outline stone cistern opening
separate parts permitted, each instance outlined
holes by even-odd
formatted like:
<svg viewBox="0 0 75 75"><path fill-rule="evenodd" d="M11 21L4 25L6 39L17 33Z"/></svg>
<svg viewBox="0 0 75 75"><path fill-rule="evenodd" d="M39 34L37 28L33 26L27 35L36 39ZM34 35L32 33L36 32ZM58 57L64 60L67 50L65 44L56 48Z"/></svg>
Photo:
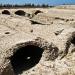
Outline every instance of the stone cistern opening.
<svg viewBox="0 0 75 75"><path fill-rule="evenodd" d="M42 54L44 50L41 48L37 46L31 45L27 45L27 46L19 48L15 54L14 52L14 55L10 58L12 67L14 71L17 75L22 73L22 72L27 70L33 67L37 64L38 64L42 56Z"/></svg>
<svg viewBox="0 0 75 75"><path fill-rule="evenodd" d="M25 12L23 10L19 10L15 12L15 14L21 16L25 16Z"/></svg>
<svg viewBox="0 0 75 75"><path fill-rule="evenodd" d="M8 10L4 10L3 9L2 14L10 15L10 12Z"/></svg>

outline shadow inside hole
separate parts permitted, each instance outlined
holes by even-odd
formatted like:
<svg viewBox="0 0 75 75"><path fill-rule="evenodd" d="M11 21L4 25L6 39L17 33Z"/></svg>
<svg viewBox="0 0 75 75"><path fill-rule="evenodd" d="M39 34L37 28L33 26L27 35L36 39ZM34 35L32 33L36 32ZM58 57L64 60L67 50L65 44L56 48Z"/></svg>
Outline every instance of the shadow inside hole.
<svg viewBox="0 0 75 75"><path fill-rule="evenodd" d="M10 15L10 12L8 10L4 10L3 12L2 10L2 14Z"/></svg>
<svg viewBox="0 0 75 75"><path fill-rule="evenodd" d="M31 24L42 24L43 26L43 24L36 21L31 20Z"/></svg>
<svg viewBox="0 0 75 75"><path fill-rule="evenodd" d="M10 34L10 32L5 32L5 34Z"/></svg>
<svg viewBox="0 0 75 75"><path fill-rule="evenodd" d="M27 70L31 68L37 64L38 64L42 56L43 50L44 49L37 47L39 46L27 45L29 46L23 47L18 49L16 53L12 56L10 60L11 60L12 68L13 66L14 71L17 75L22 73L22 72Z"/></svg>
<svg viewBox="0 0 75 75"><path fill-rule="evenodd" d="M25 16L26 13L22 10L19 10L15 12L15 14L21 16Z"/></svg>
<svg viewBox="0 0 75 75"><path fill-rule="evenodd" d="M75 45L75 36L71 41L71 43Z"/></svg>
<svg viewBox="0 0 75 75"><path fill-rule="evenodd" d="M39 10L35 10L37 11L33 14L37 15L39 13L43 13L43 12Z"/></svg>

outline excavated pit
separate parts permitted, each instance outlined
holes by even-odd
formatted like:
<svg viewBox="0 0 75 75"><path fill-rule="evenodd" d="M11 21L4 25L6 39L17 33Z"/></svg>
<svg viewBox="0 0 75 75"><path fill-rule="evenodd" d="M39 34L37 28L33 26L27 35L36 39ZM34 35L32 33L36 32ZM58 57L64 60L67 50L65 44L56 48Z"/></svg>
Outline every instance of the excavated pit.
<svg viewBox="0 0 75 75"><path fill-rule="evenodd" d="M44 50L41 48L37 46L31 45L27 45L29 46L22 47L18 49L16 53L14 53L14 55L10 58L12 67L14 71L17 75L22 73L22 72L27 70L33 67L37 64L38 64L42 56L42 54Z"/></svg>
<svg viewBox="0 0 75 75"><path fill-rule="evenodd" d="M37 15L39 13L43 13L43 12L39 10L35 10L37 11L33 14Z"/></svg>
<svg viewBox="0 0 75 75"><path fill-rule="evenodd" d="M25 16L25 12L23 10L19 10L15 12L15 14L21 16Z"/></svg>
<svg viewBox="0 0 75 75"><path fill-rule="evenodd" d="M8 10L4 10L3 9L2 14L10 15L10 12Z"/></svg>

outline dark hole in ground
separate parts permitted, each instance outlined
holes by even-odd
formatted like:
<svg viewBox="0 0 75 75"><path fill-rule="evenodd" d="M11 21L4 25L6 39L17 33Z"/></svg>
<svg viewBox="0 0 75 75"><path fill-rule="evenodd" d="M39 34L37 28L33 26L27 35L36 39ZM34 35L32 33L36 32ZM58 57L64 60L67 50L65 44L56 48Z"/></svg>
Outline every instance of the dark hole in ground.
<svg viewBox="0 0 75 75"><path fill-rule="evenodd" d="M71 43L75 45L75 37L73 37L73 40L72 38Z"/></svg>
<svg viewBox="0 0 75 75"><path fill-rule="evenodd" d="M19 10L15 12L15 14L21 16L25 16L25 12L23 10Z"/></svg>
<svg viewBox="0 0 75 75"><path fill-rule="evenodd" d="M29 31L32 33L33 31L34 30Z"/></svg>
<svg viewBox="0 0 75 75"><path fill-rule="evenodd" d="M27 17L30 17L30 15L31 14L27 13Z"/></svg>
<svg viewBox="0 0 75 75"><path fill-rule="evenodd" d="M28 46L17 49L19 50L11 57L10 61L11 59L12 68L13 66L14 71L17 75L22 73L22 72L27 70L33 67L37 64L38 64L42 56L43 50L44 49L37 47L39 46L29 45Z"/></svg>
<svg viewBox="0 0 75 75"><path fill-rule="evenodd" d="M33 14L37 15L39 13L44 13L42 11L38 10Z"/></svg>
<svg viewBox="0 0 75 75"><path fill-rule="evenodd" d="M10 34L10 32L5 32L5 34Z"/></svg>
<svg viewBox="0 0 75 75"><path fill-rule="evenodd" d="M10 12L8 10L4 10L3 9L2 14L10 15Z"/></svg>

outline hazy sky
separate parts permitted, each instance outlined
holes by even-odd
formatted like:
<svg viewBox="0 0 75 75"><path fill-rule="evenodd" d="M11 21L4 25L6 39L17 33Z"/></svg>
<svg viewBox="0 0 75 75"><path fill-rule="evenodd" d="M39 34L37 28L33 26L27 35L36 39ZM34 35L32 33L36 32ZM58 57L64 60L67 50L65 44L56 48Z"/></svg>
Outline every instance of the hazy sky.
<svg viewBox="0 0 75 75"><path fill-rule="evenodd" d="M47 4L52 5L65 4L63 3L68 4L75 4L75 0L0 0L0 3L5 4L23 4L28 3L41 4Z"/></svg>

